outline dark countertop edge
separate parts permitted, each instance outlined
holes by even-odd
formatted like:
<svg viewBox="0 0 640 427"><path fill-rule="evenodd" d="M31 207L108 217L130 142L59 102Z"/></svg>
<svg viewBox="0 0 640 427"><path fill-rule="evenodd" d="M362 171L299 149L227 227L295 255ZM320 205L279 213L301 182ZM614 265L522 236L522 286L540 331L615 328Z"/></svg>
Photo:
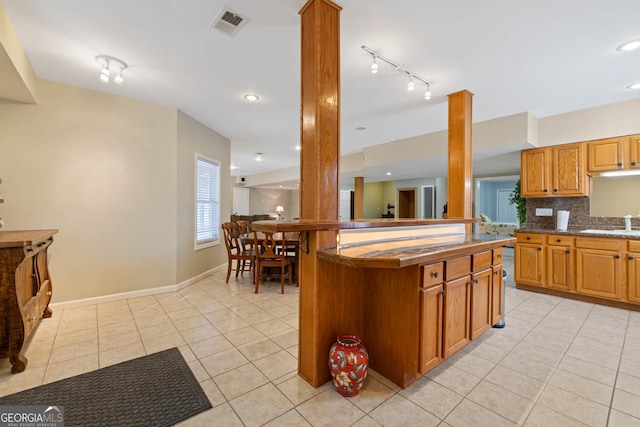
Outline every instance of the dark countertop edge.
<svg viewBox="0 0 640 427"><path fill-rule="evenodd" d="M34 241L37 242L48 238L58 233L58 229L44 229L42 230L14 230L0 231L0 248L19 247L32 246Z"/></svg>
<svg viewBox="0 0 640 427"><path fill-rule="evenodd" d="M317 251L317 257L335 263L347 265L351 267L376 268L401 268L416 265L443 261L448 259L470 255L479 251L494 249L508 244L512 244L517 241L514 237L491 235L485 235L473 234L474 238L482 241L476 242L429 247L417 254L410 254L400 257L389 256L363 257L351 257L335 253L336 248L328 248ZM398 249L397 252L402 252L402 249Z"/></svg>
<svg viewBox="0 0 640 427"><path fill-rule="evenodd" d="M569 230L565 231L555 230L527 229L516 229L514 233L531 233L535 234L558 235L563 235L580 237L597 238L614 238L632 240L640 240L640 236L625 235L617 234L606 234L586 233L582 233L581 230Z"/></svg>
<svg viewBox="0 0 640 427"><path fill-rule="evenodd" d="M481 222L481 218L470 218L468 219L368 219L349 221L326 221L304 220L291 220L275 221L271 220L257 221L251 223L252 229L258 231L278 232L287 231L324 231L346 229L411 226L450 224L471 224Z"/></svg>

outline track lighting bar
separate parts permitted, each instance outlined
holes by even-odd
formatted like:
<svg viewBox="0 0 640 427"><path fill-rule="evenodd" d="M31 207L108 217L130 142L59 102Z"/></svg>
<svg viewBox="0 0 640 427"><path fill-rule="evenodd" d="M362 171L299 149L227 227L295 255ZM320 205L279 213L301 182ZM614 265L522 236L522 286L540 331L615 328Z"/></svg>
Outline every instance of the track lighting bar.
<svg viewBox="0 0 640 427"><path fill-rule="evenodd" d="M394 68L397 71L404 73L409 76L408 90L412 91L415 86L413 80L419 81L426 85L427 89L425 93L425 99L431 99L430 82L424 78L411 72L407 67L379 54L365 45L360 46L367 53L372 56L373 62L371 66L371 73L378 73L378 64L376 60L379 60L388 64Z"/></svg>

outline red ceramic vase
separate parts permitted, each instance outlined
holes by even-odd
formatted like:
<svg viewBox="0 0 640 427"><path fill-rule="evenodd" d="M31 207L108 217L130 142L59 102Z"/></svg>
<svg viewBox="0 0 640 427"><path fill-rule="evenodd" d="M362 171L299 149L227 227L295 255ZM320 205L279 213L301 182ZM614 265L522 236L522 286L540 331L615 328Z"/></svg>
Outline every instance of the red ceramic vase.
<svg viewBox="0 0 640 427"><path fill-rule="evenodd" d="M351 397L356 396L363 385L367 375L369 358L366 350L362 344L360 338L353 334L341 334L332 346L329 355L329 366L333 383L340 394L346 397Z"/></svg>

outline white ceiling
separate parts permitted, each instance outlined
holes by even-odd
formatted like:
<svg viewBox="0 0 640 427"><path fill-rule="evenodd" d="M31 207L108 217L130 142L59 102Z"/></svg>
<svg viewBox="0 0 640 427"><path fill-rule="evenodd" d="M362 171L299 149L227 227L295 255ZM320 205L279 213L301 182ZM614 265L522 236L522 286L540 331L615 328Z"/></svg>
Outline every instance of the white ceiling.
<svg viewBox="0 0 640 427"><path fill-rule="evenodd" d="M538 0L534 1L488 0L427 1L423 0L337 0L341 7L341 153L345 155L362 151L365 147L447 129L447 94L466 89L474 93L473 122L529 111L537 118L640 97L640 91L629 91L625 86L640 80L640 50L621 54L614 49L623 42L640 38L640 0ZM300 21L299 12L306 0L0 0L8 15L39 78L178 108L231 140L233 174L246 176L299 164L299 152L294 149L299 140ZM383 172L392 171L392 178L442 175L447 163L436 157L359 172L368 181L388 179ZM424 100L424 86L418 83L415 92L406 91L407 77L379 61L381 71L376 75L369 74L370 58L359 46L366 45L432 82L433 99ZM128 63L124 85L106 84L98 79L100 67L93 58L100 53L117 57ZM251 20L233 37L208 26L225 4ZM517 157L513 147L506 147L486 164L473 164L476 173L491 166L498 172L502 163L512 166ZM242 99L245 93L256 93L262 98L255 104ZM255 162L256 152L264 153L262 162Z"/></svg>

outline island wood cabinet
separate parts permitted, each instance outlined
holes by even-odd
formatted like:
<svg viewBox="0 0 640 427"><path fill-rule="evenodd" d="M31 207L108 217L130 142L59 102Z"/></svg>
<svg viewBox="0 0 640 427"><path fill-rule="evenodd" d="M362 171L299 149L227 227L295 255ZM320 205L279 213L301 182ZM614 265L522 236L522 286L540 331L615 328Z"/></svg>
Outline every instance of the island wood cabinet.
<svg viewBox="0 0 640 427"><path fill-rule="evenodd" d="M466 346L470 341L478 337L502 319L502 300L504 296L502 292L502 248L495 249L434 264L422 266L420 349L419 375L424 374L444 360Z"/></svg>
<svg viewBox="0 0 640 427"><path fill-rule="evenodd" d="M560 196L564 197L585 196L590 195L590 187L586 169L586 146L582 143L574 143L526 150L521 151L521 197L551 197Z"/></svg>
<svg viewBox="0 0 640 427"><path fill-rule="evenodd" d="M640 168L640 135L632 135L630 136L610 138L592 141L587 142L588 154L588 173L633 169Z"/></svg>
<svg viewBox="0 0 640 427"><path fill-rule="evenodd" d="M58 230L34 230L30 231L0 231L0 358L9 357L13 373L25 371L27 360L22 351L25 342L33 331L41 318L51 316L52 312L48 307L52 294L52 284L49 276L47 251L53 240L53 236Z"/></svg>
<svg viewBox="0 0 640 427"><path fill-rule="evenodd" d="M574 236L566 234L516 233L515 265L516 269L516 287L524 289L538 291L631 309L640 310L640 240L624 239L605 237L586 237L582 235ZM539 246L544 256L538 257L534 256ZM540 280L533 280L540 271ZM533 239L538 243L529 243Z"/></svg>

